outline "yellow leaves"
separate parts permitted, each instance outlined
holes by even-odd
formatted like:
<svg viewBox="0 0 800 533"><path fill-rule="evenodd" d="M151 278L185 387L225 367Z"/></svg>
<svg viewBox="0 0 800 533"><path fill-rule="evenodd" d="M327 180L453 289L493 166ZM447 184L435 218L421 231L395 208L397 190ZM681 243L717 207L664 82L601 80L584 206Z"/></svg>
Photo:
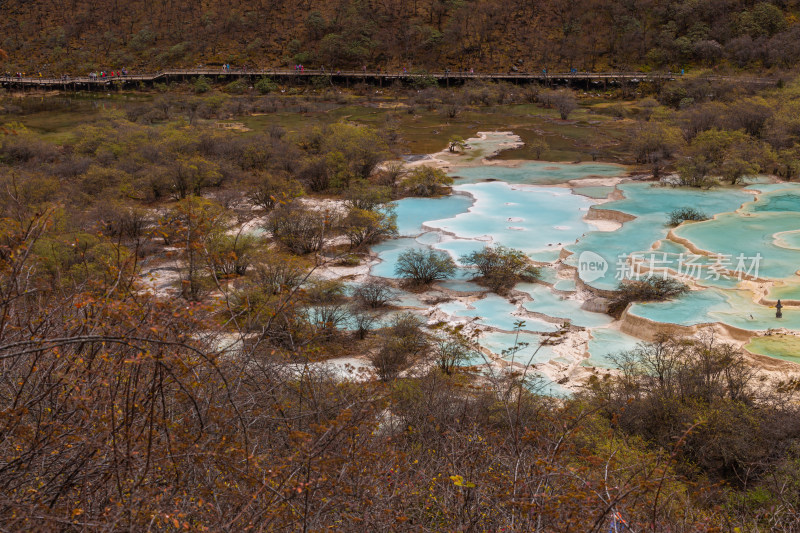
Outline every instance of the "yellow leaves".
<svg viewBox="0 0 800 533"><path fill-rule="evenodd" d="M295 430L291 431L289 435L290 439L297 441L306 441L312 439L312 434L303 431Z"/></svg>
<svg viewBox="0 0 800 533"><path fill-rule="evenodd" d="M473 488L476 486L474 483L467 481L460 475L449 476L455 486L467 488Z"/></svg>

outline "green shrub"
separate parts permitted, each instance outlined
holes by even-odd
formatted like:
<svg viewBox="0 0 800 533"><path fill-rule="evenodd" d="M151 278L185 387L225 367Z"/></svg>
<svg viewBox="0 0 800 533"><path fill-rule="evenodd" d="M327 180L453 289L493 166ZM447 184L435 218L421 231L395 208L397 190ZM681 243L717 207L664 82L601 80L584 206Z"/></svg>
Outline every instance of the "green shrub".
<svg viewBox="0 0 800 533"><path fill-rule="evenodd" d="M276 90L277 90L277 84L267 77L262 77L259 81L255 83L254 88L261 94L267 94Z"/></svg>
<svg viewBox="0 0 800 533"><path fill-rule="evenodd" d="M608 312L613 316L619 318L629 303L636 302L663 301L669 300L688 292L689 287L678 280L670 277L656 276L649 276L642 280L624 280L619 284L617 293L610 303Z"/></svg>
<svg viewBox="0 0 800 533"><path fill-rule="evenodd" d="M487 247L482 250L473 252L461 257L461 262L465 264L475 266L482 276L481 281L495 292L503 292L511 288L519 281L527 281L532 282L537 280L539 276L539 271L522 251L499 245Z"/></svg>
<svg viewBox="0 0 800 533"><path fill-rule="evenodd" d="M411 79L411 84L415 89L420 90L432 87L437 87L438 83L437 79L424 70L415 69L411 71L412 78Z"/></svg>
<svg viewBox="0 0 800 533"><path fill-rule="evenodd" d="M418 196L428 197L439 193L442 187L452 185L454 180L441 169L429 166L421 166L410 172L404 184L411 195Z"/></svg>
<svg viewBox="0 0 800 533"><path fill-rule="evenodd" d="M247 91L248 87L247 83L242 80L238 80L231 82L224 86L223 91L230 94L241 94Z"/></svg>
<svg viewBox="0 0 800 533"><path fill-rule="evenodd" d="M689 207L684 207L673 210L669 215L668 225L673 227L677 226L686 221L701 221L708 220L708 216L695 208Z"/></svg>
<svg viewBox="0 0 800 533"><path fill-rule="evenodd" d="M202 94L207 92L211 90L211 86L207 78L200 76L194 81L193 88L194 92L198 94Z"/></svg>

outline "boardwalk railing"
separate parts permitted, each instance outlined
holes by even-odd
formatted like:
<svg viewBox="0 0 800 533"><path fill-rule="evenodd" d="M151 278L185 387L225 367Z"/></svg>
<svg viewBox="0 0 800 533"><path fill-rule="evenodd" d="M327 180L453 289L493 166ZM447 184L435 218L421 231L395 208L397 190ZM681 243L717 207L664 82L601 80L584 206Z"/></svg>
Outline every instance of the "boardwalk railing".
<svg viewBox="0 0 800 533"><path fill-rule="evenodd" d="M0 82L6 86L46 87L51 86L101 86L139 82L148 83L166 82L172 80L182 80L201 76L231 78L249 78L268 77L278 80L297 80L321 77L330 77L336 79L402 80L434 79L440 82L458 81L474 79L505 81L570 82L591 82L617 84L622 83L659 82L673 81L683 76L675 73L611 72L565 72L551 73L547 72L535 73L513 72L482 72L448 71L427 73L377 70L269 69L252 70L244 69L198 68L194 69L174 69L151 73L99 77L87 76L53 78L33 76L0 75ZM768 78L739 78L723 76L706 76L699 79L710 81L728 80L761 85L775 85L779 80Z"/></svg>

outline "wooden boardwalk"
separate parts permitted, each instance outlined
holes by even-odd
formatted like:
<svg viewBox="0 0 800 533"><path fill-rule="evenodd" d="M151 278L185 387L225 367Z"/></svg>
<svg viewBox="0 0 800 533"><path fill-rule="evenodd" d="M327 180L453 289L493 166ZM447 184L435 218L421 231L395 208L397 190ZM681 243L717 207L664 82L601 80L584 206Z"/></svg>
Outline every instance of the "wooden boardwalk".
<svg viewBox="0 0 800 533"><path fill-rule="evenodd" d="M166 70L154 73L136 74L100 78L87 76L52 78L33 76L23 77L0 75L0 85L7 88L32 88L97 89L190 80L201 76L227 81L242 79L253 80L264 76L283 83L301 83L322 77L330 78L331 82L349 83L363 81L382 85L397 80L410 83L420 79L435 79L440 85L458 84L471 80L504 81L516 83L536 82L544 84L586 84L605 85L637 84L642 82L663 83L681 78L681 74L667 73L618 72L508 73L473 73L460 71L423 73L407 73L400 71L352 70L348 71L275 69L255 70L238 69L224 70L216 68ZM779 80L770 78L742 78L719 76L707 76L699 79L710 81L731 81L768 86L777 84Z"/></svg>

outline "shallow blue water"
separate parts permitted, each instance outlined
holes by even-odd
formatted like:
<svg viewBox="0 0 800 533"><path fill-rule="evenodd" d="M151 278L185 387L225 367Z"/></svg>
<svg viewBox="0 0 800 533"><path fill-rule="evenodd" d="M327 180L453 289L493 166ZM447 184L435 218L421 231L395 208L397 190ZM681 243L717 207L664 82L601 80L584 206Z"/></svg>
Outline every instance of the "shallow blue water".
<svg viewBox="0 0 800 533"><path fill-rule="evenodd" d="M495 354L502 357L506 361L519 363L524 365L548 362L556 355L551 346L538 347L543 337L539 335L523 332L517 333L495 332L486 332L479 337L480 344Z"/></svg>
<svg viewBox="0 0 800 533"><path fill-rule="evenodd" d="M573 193L596 199L603 199L607 198L610 193L614 191L615 187L611 186L588 186L586 187L579 187L573 188Z"/></svg>
<svg viewBox="0 0 800 533"><path fill-rule="evenodd" d="M437 249L445 251L449 253L458 266L463 264L461 260L462 256L470 254L473 252L480 251L486 247L486 243L472 240L446 240L433 246Z"/></svg>
<svg viewBox="0 0 800 533"><path fill-rule="evenodd" d="M452 217L459 213L465 212L473 203L472 198L462 195L452 195L439 198L407 198L394 202L397 218L398 232L399 236L416 236L423 232L422 224L428 220Z"/></svg>
<svg viewBox="0 0 800 533"><path fill-rule="evenodd" d="M425 309L429 307L429 305L423 302L418 294L413 293L405 291L398 291L398 297L397 301L392 303L399 306L420 308L421 309Z"/></svg>
<svg viewBox="0 0 800 533"><path fill-rule="evenodd" d="M427 250L429 247L412 238L401 238L386 241L372 247L372 251L378 254L381 262L371 268L371 275L389 278L396 278L395 269L398 258L402 252L412 249Z"/></svg>
<svg viewBox="0 0 800 533"><path fill-rule="evenodd" d="M800 300L800 277L795 276L786 280L787 285L772 287L769 293L769 298L772 300L782 299L795 300Z"/></svg>
<svg viewBox="0 0 800 533"><path fill-rule="evenodd" d="M725 188L710 190L662 187L648 183L629 183L617 186L626 199L597 205L591 197L606 197L614 187L599 186L577 187L574 192L566 187L541 187L593 176L619 176L625 171L621 166L597 164L570 165L533 162L514 167L486 166L456 169L456 192L461 194L439 199L410 198L396 202L400 234L417 237L393 240L373 248L383 262L373 267L372 274L393 278L397 256L408 248L437 249L456 258L493 243L521 249L536 261L556 261L561 245L574 254L565 260L568 265L577 266L581 252L594 252L608 265L604 276L584 282L601 289L615 289L622 274L632 273L616 268L635 251L647 256L654 248L665 261L657 266L676 268L690 253L687 247L666 239L670 228L666 225L669 213L677 208L694 207L718 219L681 225L674 232L704 250L730 255L762 252L761 276L792 278L794 285L772 291L785 297L800 294L795 270L800 269L800 184L756 184L752 190ZM738 279L708 279L705 270L695 281L708 289L694 291L674 301L633 305L629 313L660 322L688 325L718 322L753 331L776 327L800 328L800 310L784 309L784 319L776 323L773 309L753 303L751 292L740 290ZM609 354L633 348L638 340L606 327L612 320L606 315L582 310L580 301L568 299L542 284L520 284L517 288L528 293L534 300L523 304L523 309L557 319L569 319L574 325L591 329L590 358L584 365L612 367ZM498 295L489 294L467 305L456 300L439 305L444 312L460 317L475 317L481 325L502 330L484 334L480 344L498 354L513 343L511 332L518 320L526 320L523 336L538 343L538 332L554 332L559 326L548 321L514 316L519 307ZM617 210L637 217L613 232L600 232L582 219L593 204L599 210ZM459 268L455 279L439 283L442 287L461 292L486 292L482 287L468 281L476 272L468 268ZM576 291L575 281L559 279L554 268L542 268L542 279L560 291ZM544 348L535 358L546 362L557 354ZM424 306L417 296L404 294L407 304ZM707 266L714 261L702 256L696 261ZM755 203L753 190L765 191Z"/></svg>
<svg viewBox="0 0 800 533"><path fill-rule="evenodd" d="M569 292L576 292L576 284L575 280L569 280L561 279L554 284L553 288L560 291Z"/></svg>
<svg viewBox="0 0 800 533"><path fill-rule="evenodd" d="M764 195L764 198L754 203L751 209L754 212L768 212L783 211L796 212L800 211L800 193L794 192L788 192L784 193L779 193L768 195Z"/></svg>
<svg viewBox="0 0 800 533"><path fill-rule="evenodd" d="M583 362L583 366L606 368L612 369L617 367L611 357L626 351L633 350L641 341L631 336L625 334L617 330L606 328L598 328L591 331L592 338L589 342L588 349L591 356Z"/></svg>
<svg viewBox="0 0 800 533"><path fill-rule="evenodd" d="M800 267L800 250L778 245L780 241L776 239L775 234L783 232L792 232L800 229L800 212L772 212L766 211L757 213L727 213L719 215L716 219L683 226L676 229L675 234L690 241L701 250L728 256L735 265L740 257L744 259L753 258L760 254L762 258L759 262L758 276L781 279L791 277Z"/></svg>
<svg viewBox="0 0 800 533"><path fill-rule="evenodd" d="M612 322L612 318L608 314L590 312L581 309L582 302L565 298L554 293L547 287L541 284L521 283L514 288L530 295L533 301L524 303L523 307L530 311L543 314L547 316L568 320L573 324L580 327L596 327L606 325Z"/></svg>
<svg viewBox="0 0 800 533"><path fill-rule="evenodd" d="M534 365L528 372L528 378L533 381L532 386L536 391L553 396L565 397L570 395L569 391L535 370L535 365L547 362L558 357L552 346L546 345L538 346L544 337L538 335L524 332L516 333L492 332L486 332L478 339L481 345L506 361L523 366ZM483 357L477 357L468 364L480 365L488 361ZM492 375L487 369L486 374Z"/></svg>
<svg viewBox="0 0 800 533"><path fill-rule="evenodd" d="M493 182L459 186L457 190L468 192L476 198L475 202L468 212L459 214L451 218L444 218L427 222L425 226L466 238L488 240L519 249L529 254L552 249L560 243L564 244L572 242L583 234L594 229L582 219L592 202L587 198L573 195L566 189L533 187L517 188L502 182Z"/></svg>
<svg viewBox="0 0 800 533"><path fill-rule="evenodd" d="M539 268L539 280L544 283L554 284L558 282L559 278L558 273L555 268L547 266Z"/></svg>
<svg viewBox="0 0 800 533"><path fill-rule="evenodd" d="M467 305L457 301L450 302L440 305L441 309L448 314L460 317L478 317L478 323L505 331L514 331L517 321L525 321L522 330L530 332L552 332L557 330L558 326L549 322L535 318L515 316L511 314L517 311L517 306L505 299L495 294L489 294L484 297Z"/></svg>
<svg viewBox="0 0 800 533"><path fill-rule="evenodd" d="M625 199L599 205L594 208L620 211L638 217L625 223L619 230L611 232L593 232L580 239L578 243L566 248L575 254L567 259L567 264L577 266L580 254L585 251L596 253L606 261L608 269L602 277L588 282L591 286L602 289L611 290L616 288L624 272L624 259L632 253L649 251L655 242L666 237L670 229L667 224L669 212L682 207L699 207L709 216L734 210L753 198L753 194L735 189L723 189L706 191L695 189L662 187L641 183L630 183L617 186L625 194Z"/></svg>
<svg viewBox="0 0 800 533"><path fill-rule="evenodd" d="M579 163L575 164L543 162L525 162L516 167L492 166L481 166L456 169L450 173L456 178L456 184L471 183L488 180L500 180L512 184L545 185L565 183L572 180L594 177L615 177L624 175L627 169L618 165L598 163Z"/></svg>
<svg viewBox="0 0 800 533"><path fill-rule="evenodd" d="M439 282L437 285L449 290L468 293L475 292L482 292L487 290L487 289L473 282L460 280L446 280L448 281Z"/></svg>
<svg viewBox="0 0 800 533"><path fill-rule="evenodd" d="M785 308L781 319L775 318L775 309L754 303L749 292L742 291L712 288L700 291L693 291L675 300L664 302L639 303L631 306L629 313L659 322L672 323L688 326L715 322L719 322L750 331L766 330L772 328L784 327L792 329L800 329L800 309Z"/></svg>

